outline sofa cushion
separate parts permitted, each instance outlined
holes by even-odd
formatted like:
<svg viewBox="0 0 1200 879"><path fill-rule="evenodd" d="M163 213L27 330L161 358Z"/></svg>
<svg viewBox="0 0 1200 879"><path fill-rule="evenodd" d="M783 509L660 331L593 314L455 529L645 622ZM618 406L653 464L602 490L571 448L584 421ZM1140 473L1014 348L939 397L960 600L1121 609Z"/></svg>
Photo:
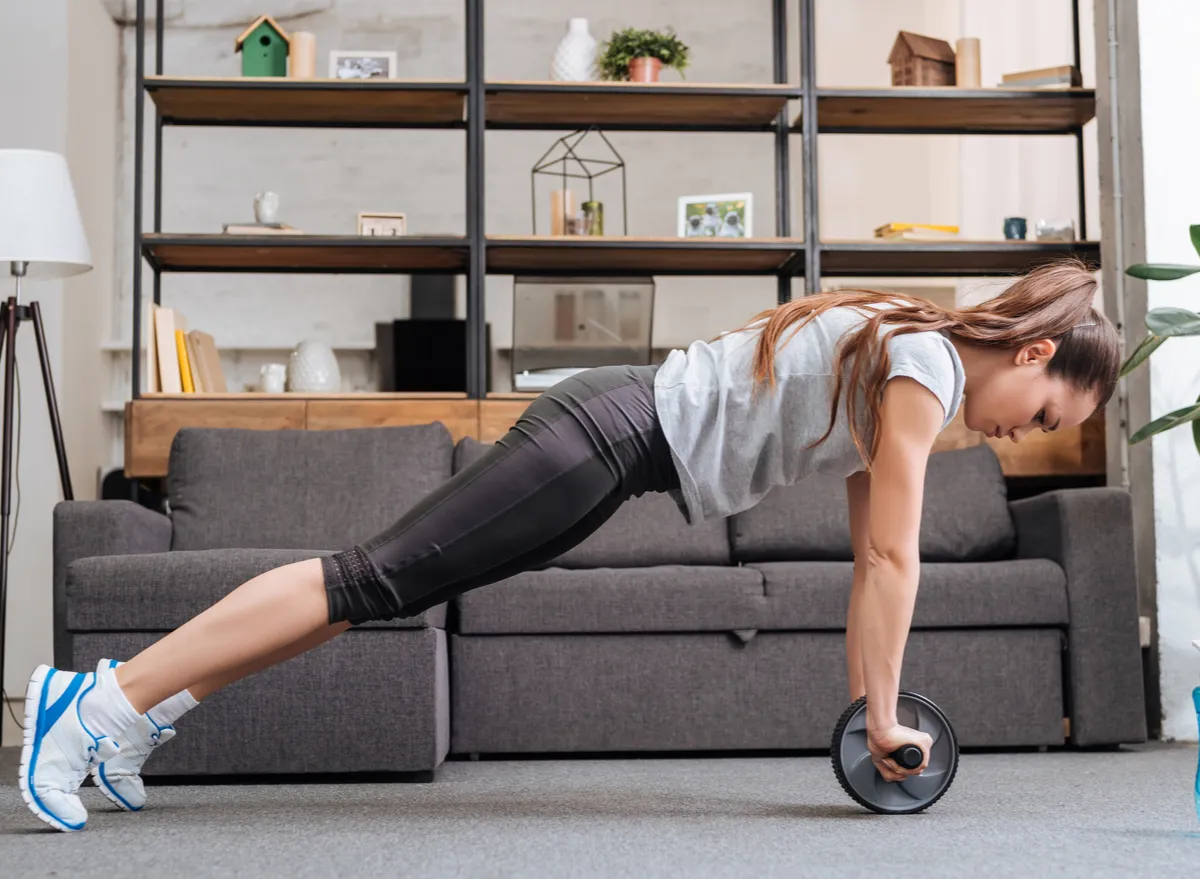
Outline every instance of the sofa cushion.
<svg viewBox="0 0 1200 879"><path fill-rule="evenodd" d="M453 439L442 423L424 425L330 430L183 428L175 435L169 455L168 490L174 528L172 550L193 550L240 547L342 549L367 540L388 527L411 506L452 474Z"/></svg>
<svg viewBox="0 0 1200 879"><path fill-rule="evenodd" d="M723 565L731 563L728 528L726 520L713 520L690 526L671 497L661 493L650 493L631 499L621 506L611 518L581 544L561 555L550 564L555 567L582 568L617 567L644 567L669 564L694 565ZM454 457L455 473L482 457L493 444L485 444L471 438L459 440Z"/></svg>
<svg viewBox="0 0 1200 879"><path fill-rule="evenodd" d="M762 573L748 568L665 565L645 568L575 570L560 568L532 571L471 591L455 599L459 614L458 632L469 634L727 631L757 628L764 606Z"/></svg>
<svg viewBox="0 0 1200 879"><path fill-rule="evenodd" d="M219 600L238 586L259 574L283 565L329 554L326 550L268 549L223 549L89 557L71 562L66 570L67 626L70 631L172 631ZM366 623L365 628L444 628L446 608L443 604L411 618Z"/></svg>
<svg viewBox="0 0 1200 879"><path fill-rule="evenodd" d="M931 454L926 471L920 538L921 561L932 562L991 561L1015 556L1016 532L1008 506L1006 485L998 457L987 444ZM756 507L733 516L731 531L733 557L738 561L853 560L844 480L818 473L797 484L772 490Z"/></svg>
<svg viewBox="0 0 1200 879"><path fill-rule="evenodd" d="M1053 625L1066 625L1069 620L1065 573L1055 562L1039 559L973 563L923 563L920 569L920 580L912 624L913 628L954 628ZM763 574L766 593L766 614L762 629L845 629L853 572L853 562L774 562L746 566Z"/></svg>

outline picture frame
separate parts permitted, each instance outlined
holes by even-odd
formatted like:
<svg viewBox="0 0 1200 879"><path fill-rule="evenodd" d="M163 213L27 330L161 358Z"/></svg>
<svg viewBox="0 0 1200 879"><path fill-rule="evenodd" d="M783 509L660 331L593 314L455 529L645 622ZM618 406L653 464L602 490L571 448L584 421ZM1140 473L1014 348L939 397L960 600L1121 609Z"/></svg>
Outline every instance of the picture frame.
<svg viewBox="0 0 1200 879"><path fill-rule="evenodd" d="M332 50L329 54L329 78L342 80L367 79L395 79L397 68L397 51L363 50Z"/></svg>
<svg viewBox="0 0 1200 879"><path fill-rule="evenodd" d="M406 213L378 212L360 212L357 216L357 227L359 236L380 237L395 237L407 235Z"/></svg>
<svg viewBox="0 0 1200 879"><path fill-rule="evenodd" d="M678 200L677 211L677 236L684 238L702 237L747 238L753 237L752 209L753 203L753 194L748 192L680 196Z"/></svg>

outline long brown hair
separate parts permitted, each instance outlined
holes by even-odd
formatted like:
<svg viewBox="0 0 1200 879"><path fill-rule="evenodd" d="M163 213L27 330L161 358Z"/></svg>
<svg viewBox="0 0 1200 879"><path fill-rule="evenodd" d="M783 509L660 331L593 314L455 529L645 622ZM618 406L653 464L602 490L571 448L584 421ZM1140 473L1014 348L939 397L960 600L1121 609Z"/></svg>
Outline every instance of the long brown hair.
<svg viewBox="0 0 1200 879"><path fill-rule="evenodd" d="M883 389L890 365L886 341L898 334L938 330L970 343L991 348L1015 349L1041 339L1051 339L1058 345L1046 374L1063 379L1078 391L1097 395L1097 410L1106 405L1115 388L1120 365L1119 341L1112 323L1092 307L1098 281L1085 264L1071 259L1044 265L1017 279L1004 293L975 306L947 309L921 297L867 289L849 288L802 297L758 314L734 333L754 327L759 332L753 364L755 381L775 387L775 351L812 319L836 306L858 307L870 315L859 329L847 334L839 346L834 365L834 385L828 429L809 449L823 442L832 433L842 392L845 363L852 361L845 403L852 439L868 467L877 449L879 433L871 429L870 454L866 452L856 415L860 393L865 393L871 426L879 422ZM884 324L892 327L884 335L879 330ZM783 339L784 332L794 326L795 332Z"/></svg>

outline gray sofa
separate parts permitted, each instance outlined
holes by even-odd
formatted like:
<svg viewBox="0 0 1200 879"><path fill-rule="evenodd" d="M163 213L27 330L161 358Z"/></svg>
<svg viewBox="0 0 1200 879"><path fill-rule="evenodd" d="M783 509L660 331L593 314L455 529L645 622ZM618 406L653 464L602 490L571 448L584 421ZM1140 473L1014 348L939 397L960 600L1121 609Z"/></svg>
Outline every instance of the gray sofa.
<svg viewBox="0 0 1200 879"><path fill-rule="evenodd" d="M182 734L146 767L149 775L369 771L432 772L448 755L824 749L847 699L843 630L852 568L843 483L819 476L770 495L753 511L689 527L666 495L633 499L590 539L545 567L471 592L413 619L367 624L300 658L231 686L181 721ZM950 715L963 746L1116 745L1146 740L1129 499L1115 489L1075 489L1009 502L995 453L983 446L933 455L928 472L922 527L922 576L901 684L933 698ZM63 502L55 513L56 662L86 668L102 656L129 657L252 576L283 562L331 552L383 528L427 490L487 448L470 438L455 445L444 427L437 425L317 432L184 428L173 441L168 476L169 516L123 501Z"/></svg>

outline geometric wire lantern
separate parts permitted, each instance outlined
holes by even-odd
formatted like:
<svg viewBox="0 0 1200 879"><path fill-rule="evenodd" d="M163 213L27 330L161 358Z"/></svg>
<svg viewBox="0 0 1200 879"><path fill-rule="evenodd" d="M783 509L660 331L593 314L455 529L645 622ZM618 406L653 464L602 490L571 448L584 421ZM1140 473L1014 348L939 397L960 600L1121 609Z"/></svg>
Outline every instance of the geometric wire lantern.
<svg viewBox="0 0 1200 879"><path fill-rule="evenodd" d="M563 191L567 189L567 178L588 179L588 201L594 201L593 179L619 169L621 173L621 191L623 234L628 235L625 166L622 158L602 131L594 127L584 130L576 131L557 140L537 162L531 171L531 194L533 213L533 234L537 234L536 220L537 208L536 179L539 174L561 178ZM615 159L587 157L580 155L578 147L593 132L597 133ZM564 225L567 229L567 199L563 198ZM548 158L557 148L561 148L561 154L554 158ZM593 170L592 166L596 166L599 170Z"/></svg>

